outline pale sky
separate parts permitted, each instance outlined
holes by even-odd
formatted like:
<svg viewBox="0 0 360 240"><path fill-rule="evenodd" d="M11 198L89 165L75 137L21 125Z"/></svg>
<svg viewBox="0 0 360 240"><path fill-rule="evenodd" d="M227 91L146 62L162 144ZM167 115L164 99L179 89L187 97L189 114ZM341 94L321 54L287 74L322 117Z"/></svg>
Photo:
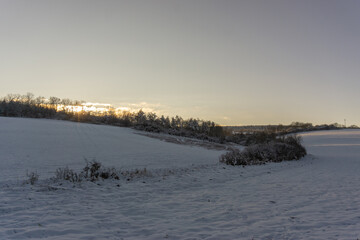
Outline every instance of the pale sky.
<svg viewBox="0 0 360 240"><path fill-rule="evenodd" d="M224 125L272 124L288 124L294 121L311 122L315 124L337 122L360 125L360 28L360 1L356 0L228 0L177 0L114 1L39 0L0 0L0 97L10 93L24 94L28 92L47 97L51 96L111 104L116 106L133 105L153 109L160 114L173 116L177 114L185 118L192 117L211 120Z"/></svg>

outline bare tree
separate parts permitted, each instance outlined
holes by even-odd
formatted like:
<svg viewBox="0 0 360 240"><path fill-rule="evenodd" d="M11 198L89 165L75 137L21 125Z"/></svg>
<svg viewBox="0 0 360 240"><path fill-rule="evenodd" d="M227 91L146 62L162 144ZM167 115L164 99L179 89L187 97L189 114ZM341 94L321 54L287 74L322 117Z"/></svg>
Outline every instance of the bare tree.
<svg viewBox="0 0 360 240"><path fill-rule="evenodd" d="M49 104L53 106L53 108L57 110L59 103L60 105L61 100L60 98L54 97L50 97L49 102Z"/></svg>

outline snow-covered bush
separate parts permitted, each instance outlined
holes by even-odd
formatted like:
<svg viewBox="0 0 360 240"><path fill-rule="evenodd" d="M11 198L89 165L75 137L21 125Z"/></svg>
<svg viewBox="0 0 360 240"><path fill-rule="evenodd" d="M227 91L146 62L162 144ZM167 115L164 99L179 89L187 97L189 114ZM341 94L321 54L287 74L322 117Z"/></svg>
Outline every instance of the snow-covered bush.
<svg viewBox="0 0 360 240"><path fill-rule="evenodd" d="M91 181L96 181L100 179L119 179L119 175L115 168L103 168L100 163L96 161L91 161L93 162L86 162L86 165L81 172L78 173L73 170L68 168L68 167L63 168L59 168L56 170L54 180L64 180L72 182Z"/></svg>
<svg viewBox="0 0 360 240"><path fill-rule="evenodd" d="M27 171L27 175L28 179L24 182L27 184L29 184L33 185L37 182L39 178L39 174L36 172L32 172L28 173Z"/></svg>
<svg viewBox="0 0 360 240"><path fill-rule="evenodd" d="M301 138L298 136L292 135L277 139L273 141L261 144L252 145L247 147L242 151L237 150L233 150L227 153L220 156L220 161L229 165L257 165L264 164L267 162L279 162L287 160L297 160L303 157L307 154L305 148L301 144Z"/></svg>
<svg viewBox="0 0 360 240"><path fill-rule="evenodd" d="M62 180L64 180L72 182L78 182L82 181L83 177L82 174L79 174L75 172L67 167L63 168L58 168L55 173L55 179Z"/></svg>
<svg viewBox="0 0 360 240"><path fill-rule="evenodd" d="M114 168L106 168L102 166L100 162L94 161L89 161L91 162L86 162L86 166L79 172L75 172L74 170L68 168L68 167L56 169L55 176L53 179L54 181L63 180L73 182L91 181L94 182L99 180L112 179L118 180L122 179L126 179L128 182L134 178L141 177L151 177L152 175L146 168L142 169L126 170L118 170Z"/></svg>

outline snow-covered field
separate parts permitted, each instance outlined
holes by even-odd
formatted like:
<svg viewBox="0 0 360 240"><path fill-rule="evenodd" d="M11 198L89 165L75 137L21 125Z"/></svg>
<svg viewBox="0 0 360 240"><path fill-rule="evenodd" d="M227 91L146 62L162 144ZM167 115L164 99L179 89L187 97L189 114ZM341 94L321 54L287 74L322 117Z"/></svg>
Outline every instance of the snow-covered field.
<svg viewBox="0 0 360 240"><path fill-rule="evenodd" d="M218 156L224 152L170 143L140 135L132 129L39 119L0 118L0 239L46 238L51 239L354 239L360 238L360 131L354 130L314 132L303 134L304 142L310 155L299 161L287 162L248 167L231 167L218 163ZM84 166L84 158L98 160L106 166L126 169L145 168L154 173L152 177L144 177L131 180L86 182L74 186L68 183L54 184L47 179L52 176L56 168L68 166L78 170ZM22 184L27 171L38 171L41 180L33 186ZM171 173L164 177L163 172Z"/></svg>

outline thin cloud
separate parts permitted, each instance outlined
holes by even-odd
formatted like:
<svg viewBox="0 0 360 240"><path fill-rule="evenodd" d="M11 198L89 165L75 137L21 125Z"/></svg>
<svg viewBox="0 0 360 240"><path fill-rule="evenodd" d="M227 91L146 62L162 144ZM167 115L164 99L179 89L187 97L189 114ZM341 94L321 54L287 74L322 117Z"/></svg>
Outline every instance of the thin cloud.
<svg viewBox="0 0 360 240"><path fill-rule="evenodd" d="M144 111L145 112L153 112L157 114L162 114L165 112L166 106L159 103L150 103L146 102L132 103L126 102L128 103L123 103L117 104L120 106L115 109L117 109L123 111L136 112L140 110Z"/></svg>

